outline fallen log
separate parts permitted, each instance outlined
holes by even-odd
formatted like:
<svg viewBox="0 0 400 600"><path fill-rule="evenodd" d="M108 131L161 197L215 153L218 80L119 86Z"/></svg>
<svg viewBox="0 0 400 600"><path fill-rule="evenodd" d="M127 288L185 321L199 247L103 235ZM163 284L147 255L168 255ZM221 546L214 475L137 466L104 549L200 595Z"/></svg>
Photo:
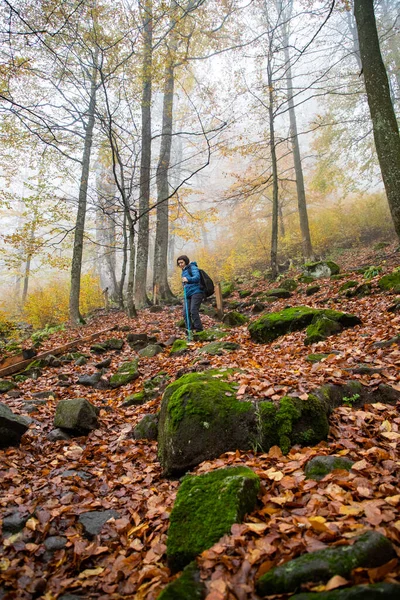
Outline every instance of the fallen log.
<svg viewBox="0 0 400 600"><path fill-rule="evenodd" d="M115 326L95 333L83 338L79 338L72 341L57 348L38 354L33 357L11 364L3 368L0 368L0 378L9 375L15 374L29 366L33 362L44 358L50 355L58 356L69 350L75 348L80 344L90 341L105 333L107 333L115 329Z"/></svg>

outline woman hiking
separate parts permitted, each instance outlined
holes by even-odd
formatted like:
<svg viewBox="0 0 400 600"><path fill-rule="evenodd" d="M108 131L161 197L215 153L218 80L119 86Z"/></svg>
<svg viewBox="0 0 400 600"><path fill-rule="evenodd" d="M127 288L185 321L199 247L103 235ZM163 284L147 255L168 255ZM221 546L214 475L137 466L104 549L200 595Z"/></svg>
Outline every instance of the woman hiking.
<svg viewBox="0 0 400 600"><path fill-rule="evenodd" d="M188 331L194 330L196 332L202 331L203 327L200 318L199 311L201 304L204 299L204 292L200 285L200 273L196 262L190 262L189 258L185 255L180 255L177 260L177 264L182 270L182 281L184 288L184 302L183 313L186 325Z"/></svg>

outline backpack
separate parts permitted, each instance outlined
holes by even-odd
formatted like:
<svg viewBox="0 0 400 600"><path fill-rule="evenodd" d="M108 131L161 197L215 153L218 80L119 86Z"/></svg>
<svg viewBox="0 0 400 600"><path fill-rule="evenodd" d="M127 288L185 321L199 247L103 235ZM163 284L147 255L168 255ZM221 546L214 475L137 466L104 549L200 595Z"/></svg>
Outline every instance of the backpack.
<svg viewBox="0 0 400 600"><path fill-rule="evenodd" d="M215 290L213 281L209 275L203 270L199 268L200 280L200 286L202 289L204 293L205 297L209 297L213 295ZM189 268L190 274L192 277L192 272L189 264Z"/></svg>

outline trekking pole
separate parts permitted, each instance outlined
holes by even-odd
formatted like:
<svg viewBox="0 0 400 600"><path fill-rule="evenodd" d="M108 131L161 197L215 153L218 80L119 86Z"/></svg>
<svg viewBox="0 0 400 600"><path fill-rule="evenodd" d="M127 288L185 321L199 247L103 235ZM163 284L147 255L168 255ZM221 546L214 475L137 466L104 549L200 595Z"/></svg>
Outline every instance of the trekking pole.
<svg viewBox="0 0 400 600"><path fill-rule="evenodd" d="M190 317L188 303L188 299L186 295L186 286L184 286L184 297L186 313L186 317L187 331L188 333L187 337L188 341L192 341L192 334L190 322Z"/></svg>

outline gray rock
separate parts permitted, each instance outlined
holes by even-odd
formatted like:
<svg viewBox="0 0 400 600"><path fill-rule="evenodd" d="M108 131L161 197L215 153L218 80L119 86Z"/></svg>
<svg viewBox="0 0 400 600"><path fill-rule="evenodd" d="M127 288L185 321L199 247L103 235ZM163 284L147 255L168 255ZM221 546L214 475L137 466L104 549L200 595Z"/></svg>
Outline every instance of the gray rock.
<svg viewBox="0 0 400 600"><path fill-rule="evenodd" d="M53 391L43 391L41 392L36 392L32 394L32 397L36 399L43 400L45 400L51 398L57 399L57 393Z"/></svg>
<svg viewBox="0 0 400 600"><path fill-rule="evenodd" d="M303 272L303 276L307 277L311 277L315 279L330 277L332 275L336 275L340 272L340 268L335 262L327 260L329 261L321 261L313 263L309 263L304 266Z"/></svg>
<svg viewBox="0 0 400 600"><path fill-rule="evenodd" d="M46 550L51 551L51 552L56 551L65 547L67 543L67 538L60 536L50 536L44 541L44 545L46 549Z"/></svg>
<svg viewBox="0 0 400 600"><path fill-rule="evenodd" d="M67 470L63 471L60 475L62 477L78 477L82 479L87 480L91 479L91 475L90 475L84 471L78 470L78 471L71 469L72 470Z"/></svg>
<svg viewBox="0 0 400 600"><path fill-rule="evenodd" d="M83 398L76 398L72 399L61 400L57 405L54 421L54 426L66 430L86 433L94 429L98 426L98 418L99 409L92 404L87 400Z"/></svg>
<svg viewBox="0 0 400 600"><path fill-rule="evenodd" d="M102 374L101 372L97 372L91 375L86 374L79 377L78 380L78 384L90 387L96 387L99 382L101 378Z"/></svg>
<svg viewBox="0 0 400 600"><path fill-rule="evenodd" d="M48 433L47 438L50 441L54 441L67 440L71 439L72 435L61 429L57 428L55 428Z"/></svg>
<svg viewBox="0 0 400 600"><path fill-rule="evenodd" d="M113 359L109 358L97 363L96 362L94 366L98 369L108 368L111 364L112 360Z"/></svg>
<svg viewBox="0 0 400 600"><path fill-rule="evenodd" d="M336 456L330 455L324 456L317 456L308 461L305 470L305 474L308 479L319 481L325 477L329 473L336 469L346 470L349 471L354 463L355 462L345 457Z"/></svg>
<svg viewBox="0 0 400 600"><path fill-rule="evenodd" d="M161 592L157 598L157 600L202 600L206 597L206 589L205 585L201 579L199 570L195 561L194 561L185 567L181 575L166 586Z"/></svg>
<svg viewBox="0 0 400 600"><path fill-rule="evenodd" d="M139 361L136 358L135 360L123 363L118 369L116 373L110 377L110 387L115 388L125 385L138 378L140 374L138 370Z"/></svg>
<svg viewBox="0 0 400 600"><path fill-rule="evenodd" d="M7 380L0 379L0 393L6 393L15 388L16 386L16 384L14 382Z"/></svg>
<svg viewBox="0 0 400 600"><path fill-rule="evenodd" d="M22 530L30 516L29 514L22 514L19 512L15 512L8 516L4 517L2 527L3 535L6 533L13 534L11 533L16 533Z"/></svg>
<svg viewBox="0 0 400 600"><path fill-rule="evenodd" d="M155 344L150 344L138 352L140 356L145 357L151 358L158 354L163 352L163 348L159 345Z"/></svg>
<svg viewBox="0 0 400 600"><path fill-rule="evenodd" d="M222 355L226 351L233 351L239 349L240 345L234 342L225 342L221 341L221 342L215 341L217 342L212 342L208 344L199 350L199 353L203 354L203 353L215 356L216 355Z"/></svg>
<svg viewBox="0 0 400 600"><path fill-rule="evenodd" d="M14 414L9 407L2 403L0 403L0 448L5 448L9 446L15 446L19 444L24 433L28 430L31 420L26 417Z"/></svg>
<svg viewBox="0 0 400 600"><path fill-rule="evenodd" d="M400 585L398 584L381 582L383 583L379 583L370 585L359 585L348 588L343 588L334 590L327 592L320 592L316 593L308 592L292 595L290 600L399 600L400 596Z"/></svg>
<svg viewBox="0 0 400 600"><path fill-rule="evenodd" d="M153 440L157 440L158 432L158 428L159 414L149 414L144 416L135 428L133 432L133 437L137 440L144 439Z"/></svg>
<svg viewBox="0 0 400 600"><path fill-rule="evenodd" d="M105 523L112 518L116 519L120 518L120 514L116 511L111 509L110 510L98 511L91 511L84 513L82 513L79 517L78 521L82 526L87 537L92 537L100 533Z"/></svg>

